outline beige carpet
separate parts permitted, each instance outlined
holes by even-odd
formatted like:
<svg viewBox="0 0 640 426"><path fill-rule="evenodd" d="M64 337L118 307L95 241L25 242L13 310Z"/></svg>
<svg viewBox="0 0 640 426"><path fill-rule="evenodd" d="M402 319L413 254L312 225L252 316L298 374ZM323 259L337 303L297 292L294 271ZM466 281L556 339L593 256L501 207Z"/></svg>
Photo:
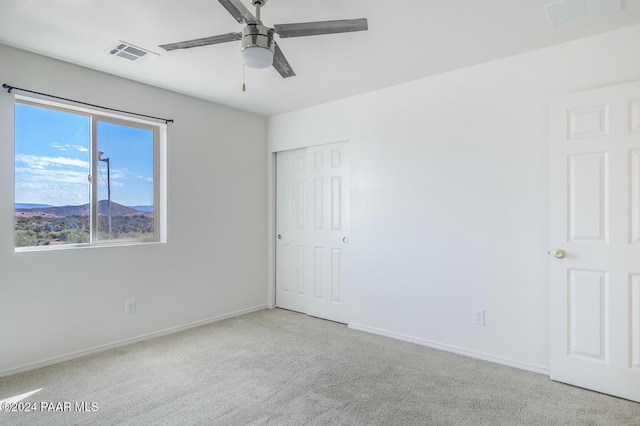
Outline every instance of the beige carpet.
<svg viewBox="0 0 640 426"><path fill-rule="evenodd" d="M553 382L544 376L348 329L342 325L283 310L274 310L255 313L7 378L0 379L0 400L40 389L20 403L36 404L36 412L0 412L0 424L17 425L343 425L640 425L640 404ZM86 411L76 411L75 403L83 404Z"/></svg>

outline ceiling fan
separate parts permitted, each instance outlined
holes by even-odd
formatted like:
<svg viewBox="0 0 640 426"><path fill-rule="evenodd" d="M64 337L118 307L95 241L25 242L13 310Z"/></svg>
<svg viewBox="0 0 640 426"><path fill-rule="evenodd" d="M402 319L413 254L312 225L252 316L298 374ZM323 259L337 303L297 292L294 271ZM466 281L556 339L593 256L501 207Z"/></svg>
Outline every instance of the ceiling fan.
<svg viewBox="0 0 640 426"><path fill-rule="evenodd" d="M367 18L344 20L337 20L275 25L271 28L264 26L260 18L261 7L265 5L268 0L251 0L256 9L255 17L239 0L218 0L227 11L240 23L246 24L242 31L237 33L230 33L163 45L158 46L168 51L179 49L184 49L222 43L231 41L242 40L242 54L246 65L253 68L265 68L273 66L284 79L296 75L274 39L274 33L284 38L361 31L368 30Z"/></svg>

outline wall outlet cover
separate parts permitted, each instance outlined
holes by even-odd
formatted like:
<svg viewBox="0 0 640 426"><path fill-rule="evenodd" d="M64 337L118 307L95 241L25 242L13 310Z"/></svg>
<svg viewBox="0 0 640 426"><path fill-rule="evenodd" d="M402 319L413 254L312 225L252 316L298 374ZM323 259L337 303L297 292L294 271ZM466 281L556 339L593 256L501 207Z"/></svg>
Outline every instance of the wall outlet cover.
<svg viewBox="0 0 640 426"><path fill-rule="evenodd" d="M125 302L125 314L131 314L135 313L136 309L136 300L134 299L127 299Z"/></svg>
<svg viewBox="0 0 640 426"><path fill-rule="evenodd" d="M484 309L474 309L472 315L472 323L476 325L479 325L484 326L485 324L485 313Z"/></svg>

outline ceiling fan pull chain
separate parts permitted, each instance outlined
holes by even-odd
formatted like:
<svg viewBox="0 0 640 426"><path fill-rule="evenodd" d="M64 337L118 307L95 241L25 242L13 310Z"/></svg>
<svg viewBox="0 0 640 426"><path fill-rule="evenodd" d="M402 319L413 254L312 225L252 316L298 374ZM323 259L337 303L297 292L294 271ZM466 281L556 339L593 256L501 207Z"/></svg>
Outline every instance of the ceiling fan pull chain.
<svg viewBox="0 0 640 426"><path fill-rule="evenodd" d="M245 64L243 64L243 72L242 79L243 83L242 84L242 89L244 93L246 91L245 78Z"/></svg>

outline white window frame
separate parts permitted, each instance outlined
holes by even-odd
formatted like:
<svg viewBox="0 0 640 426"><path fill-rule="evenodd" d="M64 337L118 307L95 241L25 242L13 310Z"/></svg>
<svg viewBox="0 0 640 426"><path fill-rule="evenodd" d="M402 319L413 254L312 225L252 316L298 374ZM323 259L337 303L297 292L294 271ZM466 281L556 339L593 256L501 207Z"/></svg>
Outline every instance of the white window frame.
<svg viewBox="0 0 640 426"><path fill-rule="evenodd" d="M90 194L89 198L90 210L90 242L84 243L38 246L16 247L14 242L14 252L22 252L48 250L58 250L137 245L144 245L158 243L167 243L167 197L166 193L167 185L166 157L167 145L167 124L131 117L124 114L117 114L76 106L71 104L55 102L44 99L19 95L14 95L14 104L18 103L67 112L74 114L89 116L91 126L89 147L90 151L90 169L88 178L90 179ZM153 238L105 240L96 238L98 231L98 216L97 212L98 196L98 180L95 176L98 169L98 143L97 136L98 122L103 122L141 128L154 131L154 183L153 188L154 218L154 234ZM15 129L14 131L14 151L15 149Z"/></svg>

